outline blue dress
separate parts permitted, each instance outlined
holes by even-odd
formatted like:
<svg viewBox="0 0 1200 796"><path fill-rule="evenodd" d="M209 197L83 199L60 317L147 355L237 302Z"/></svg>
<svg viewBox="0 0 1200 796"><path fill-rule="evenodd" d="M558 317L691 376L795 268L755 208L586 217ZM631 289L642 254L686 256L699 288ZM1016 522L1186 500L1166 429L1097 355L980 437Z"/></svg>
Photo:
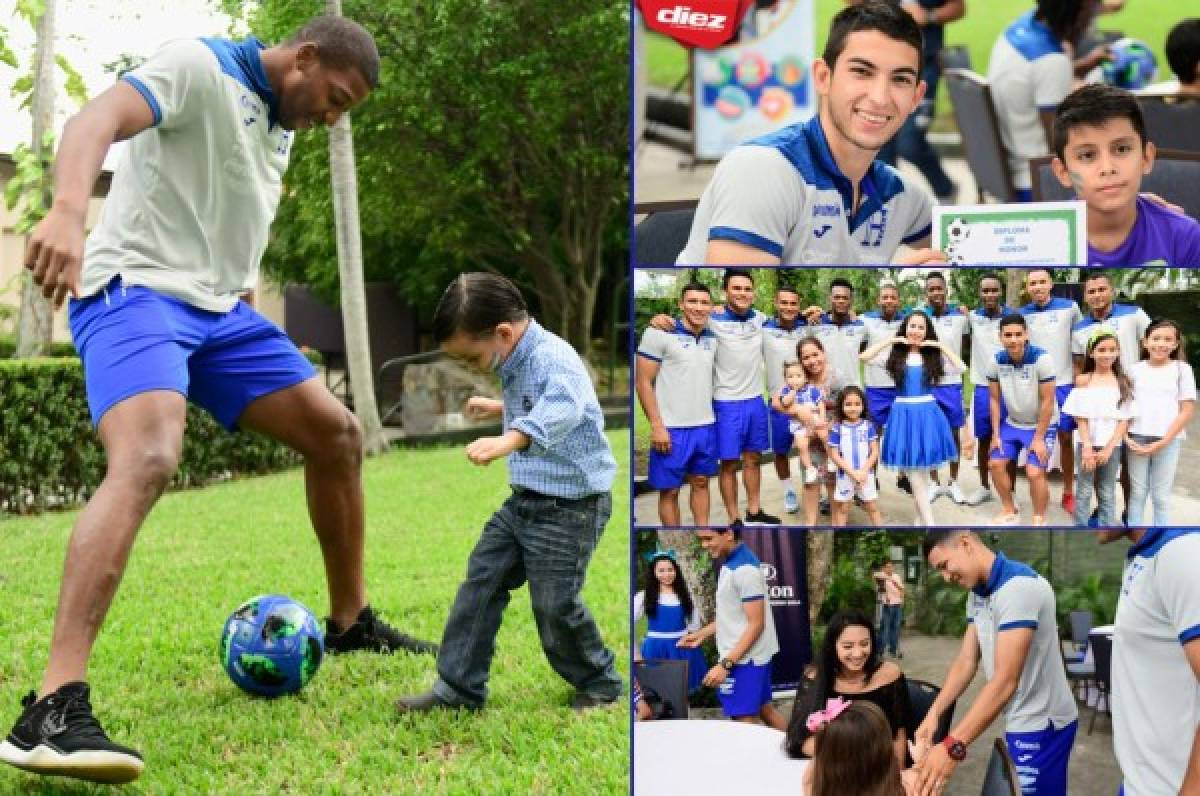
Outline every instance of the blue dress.
<svg viewBox="0 0 1200 796"><path fill-rule="evenodd" d="M929 386L923 384L924 366L908 364L885 428L881 450L881 460L885 467L900 470L931 469L957 459L957 449L952 431Z"/></svg>
<svg viewBox="0 0 1200 796"><path fill-rule="evenodd" d="M684 615L682 606L676 601L672 603L664 603L660 597L655 617L647 617L648 623L647 635L641 646L642 657L647 660L654 659L687 660L688 664L688 686L689 692L695 691L700 685L709 668L701 648L684 648L675 646L687 631L687 619ZM641 600L635 599L635 620L640 617L636 609L641 607ZM644 599L644 594L639 592L638 597Z"/></svg>

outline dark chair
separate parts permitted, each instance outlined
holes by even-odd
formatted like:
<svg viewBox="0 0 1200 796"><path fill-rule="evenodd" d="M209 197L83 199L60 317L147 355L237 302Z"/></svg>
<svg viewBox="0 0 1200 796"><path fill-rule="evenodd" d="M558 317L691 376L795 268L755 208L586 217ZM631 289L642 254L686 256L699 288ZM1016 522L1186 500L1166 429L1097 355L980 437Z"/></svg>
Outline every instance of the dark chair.
<svg viewBox="0 0 1200 796"><path fill-rule="evenodd" d="M690 234L696 203L693 199L675 202L644 203L634 206L635 215L646 215L635 227L633 248L634 266L674 265Z"/></svg>
<svg viewBox="0 0 1200 796"><path fill-rule="evenodd" d="M940 687L926 681L910 678L906 678L910 710L910 725L914 731L925 719L929 711L940 692ZM950 731L956 706L956 701L951 703L941 716L932 739L933 744L940 743Z"/></svg>
<svg viewBox="0 0 1200 796"><path fill-rule="evenodd" d="M1021 792L1018 775L1004 740L999 738L994 741L991 755L989 759L981 792L981 796L1020 796Z"/></svg>
<svg viewBox="0 0 1200 796"><path fill-rule="evenodd" d="M937 56L939 65L943 72L949 69L956 69L971 70L972 67L969 50L965 45L952 45L939 51Z"/></svg>
<svg viewBox="0 0 1200 796"><path fill-rule="evenodd" d="M987 79L968 69L951 68L945 71L944 80L948 90L961 136L965 155L978 187L980 203L986 194L1002 202L1015 201L1015 191L1008 168L1006 152L1002 141L997 117Z"/></svg>
<svg viewBox="0 0 1200 796"><path fill-rule="evenodd" d="M635 662L635 676L640 686L644 700L652 701L656 695L663 702L663 712L662 719L687 719L689 707L687 691L688 681L688 664L686 660L670 660L650 659L648 660Z"/></svg>
<svg viewBox="0 0 1200 796"><path fill-rule="evenodd" d="M1089 723L1088 734L1092 733L1096 716L1100 711L1100 701L1103 700L1105 713L1111 717L1111 672L1112 638L1104 634L1096 634L1091 638L1095 667L1094 681L1098 692L1097 700Z"/></svg>
<svg viewBox="0 0 1200 796"><path fill-rule="evenodd" d="M1158 147L1193 152L1200 152L1200 137L1197 133L1200 128L1200 98L1174 95L1165 96L1141 96L1137 98L1143 114L1149 139Z"/></svg>
<svg viewBox="0 0 1200 796"><path fill-rule="evenodd" d="M1181 206L1187 214L1193 218L1200 219L1200 152L1188 152L1177 150L1159 149L1152 172L1143 178L1140 191L1156 194L1170 202ZM1076 198L1072 189L1061 185L1055 176L1050 165L1053 156L1038 156L1030 161L1032 195L1035 201L1054 201L1071 200Z"/></svg>
<svg viewBox="0 0 1200 796"><path fill-rule="evenodd" d="M1068 658L1064 652L1061 640L1059 650L1062 657L1064 669L1068 680L1076 699L1085 698L1089 687L1095 675L1095 669L1094 664L1084 662L1085 653L1077 660Z"/></svg>
<svg viewBox="0 0 1200 796"><path fill-rule="evenodd" d="M1090 611L1076 610L1069 613L1070 636L1074 649L1072 654L1066 657L1068 663L1081 663L1085 658L1089 634L1093 626L1093 615Z"/></svg>

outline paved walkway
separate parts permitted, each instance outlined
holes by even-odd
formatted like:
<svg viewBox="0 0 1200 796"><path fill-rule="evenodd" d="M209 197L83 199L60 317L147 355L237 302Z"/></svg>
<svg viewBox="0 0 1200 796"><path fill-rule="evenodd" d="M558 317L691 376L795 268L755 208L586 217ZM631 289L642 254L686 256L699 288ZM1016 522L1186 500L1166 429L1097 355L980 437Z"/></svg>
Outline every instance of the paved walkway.
<svg viewBox="0 0 1200 796"><path fill-rule="evenodd" d="M1092 709L1080 705L1080 726L1072 752L1069 773L1069 793L1080 796L1102 796L1116 793L1122 778L1112 749L1111 719L1102 714L1096 718L1093 733L1088 736L1086 728L1092 717ZM957 638L927 636L907 631L902 634L901 649L905 657L898 662L908 677L940 684L958 648L959 642ZM957 770L946 792L950 796L976 796L981 790L992 742L1003 735L1003 720L1002 716L972 745L967 758ZM985 682L981 670L956 706L955 721L963 717ZM720 710L692 710L693 718L720 719ZM776 704L787 714L791 713L792 704L782 701Z"/></svg>

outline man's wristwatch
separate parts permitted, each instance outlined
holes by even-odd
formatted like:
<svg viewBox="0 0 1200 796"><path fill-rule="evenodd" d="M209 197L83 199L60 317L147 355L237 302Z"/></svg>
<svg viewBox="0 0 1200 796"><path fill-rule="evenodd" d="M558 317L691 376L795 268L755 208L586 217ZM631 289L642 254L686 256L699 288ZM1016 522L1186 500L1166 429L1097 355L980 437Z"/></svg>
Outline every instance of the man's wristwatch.
<svg viewBox="0 0 1200 796"><path fill-rule="evenodd" d="M965 758L967 754L967 747L963 742L948 734L943 740L942 744L946 750L949 757L956 762L962 762Z"/></svg>
<svg viewBox="0 0 1200 796"><path fill-rule="evenodd" d="M734 661L728 658L725 658L720 660L718 664L728 672L731 672L734 667Z"/></svg>

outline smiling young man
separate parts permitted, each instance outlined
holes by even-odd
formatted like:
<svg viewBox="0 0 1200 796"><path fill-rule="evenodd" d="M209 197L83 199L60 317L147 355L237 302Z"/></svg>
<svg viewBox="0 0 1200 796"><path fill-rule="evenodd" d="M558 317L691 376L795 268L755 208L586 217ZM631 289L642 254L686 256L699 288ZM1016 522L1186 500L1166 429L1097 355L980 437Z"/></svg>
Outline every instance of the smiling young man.
<svg viewBox="0 0 1200 796"><path fill-rule="evenodd" d="M646 327L637 350L636 377L637 397L651 426L648 483L659 491L658 508L660 522L667 527L680 525L679 493L684 482L690 485L689 501L694 525L707 526L710 502L708 479L717 474L715 418L712 405L714 360L717 347L716 335L707 327L712 308L711 293L705 285L693 281L682 288L679 304L681 316L670 333L651 326Z"/></svg>
<svg viewBox="0 0 1200 796"><path fill-rule="evenodd" d="M1200 580L1195 576L1200 567L1200 532L1195 529L1123 529L1096 532L1102 544L1126 537L1132 542L1117 604L1112 643L1112 687L1113 747L1124 778L1122 796L1145 796L1200 793Z"/></svg>
<svg viewBox="0 0 1200 796"><path fill-rule="evenodd" d="M1189 267L1200 265L1200 222L1139 194L1142 178L1153 170L1156 151L1153 143L1148 140L1143 115L1135 97L1127 91L1105 85L1088 85L1070 94L1058 108L1053 122L1054 171L1058 180L1087 204L1088 264L1104 267L1128 267L1150 265Z"/></svg>
<svg viewBox="0 0 1200 796"><path fill-rule="evenodd" d="M930 532L923 541L923 552L930 566L946 580L968 591L966 609L968 625L959 650L943 682L942 688L914 737L919 748L928 748L918 763L919 796L940 796L970 746L1004 710L1006 742L1021 780L1021 792L1027 796L1065 796L1067 792L1067 768L1077 726L1077 709L1067 681L1059 647L1053 587L1030 567L993 552L971 530ZM986 682L965 714L954 726L941 744L929 747L941 715L969 686L982 662Z"/></svg>
<svg viewBox="0 0 1200 796"><path fill-rule="evenodd" d="M932 200L924 190L875 158L882 146L893 136L922 99L920 27L898 4L874 1L844 9L834 17L823 56L812 64L812 82L821 102L815 118L740 145L721 160L697 207L689 240L676 261L680 264L777 264L888 263L901 243L918 248L903 260L910 265L943 259L940 253L923 248L930 239Z"/></svg>
<svg viewBox="0 0 1200 796"><path fill-rule="evenodd" d="M180 461L188 400L204 408L227 428L253 429L302 453L310 518L322 552L331 605L325 644L330 653L356 650L433 652L436 647L401 634L376 617L367 601L364 579L364 505L361 480L362 435L354 415L334 397L284 332L241 300L253 290L281 193L294 130L333 124L377 84L380 64L374 40L360 25L340 17L317 17L283 43L268 48L257 40L187 39L173 41L83 107L66 125L56 159L53 208L32 233L25 261L44 294L58 305L70 294L70 330L82 360L88 404L106 456L106 476L75 522L66 557L47 664L38 691L24 698L22 716L0 748L0 760L34 772L115 783L139 777L145 763L137 751L111 742L93 714L86 665L126 566L138 531L175 472ZM98 224L87 236L84 212L105 156L114 141L130 139L128 156L117 169Z"/></svg>

